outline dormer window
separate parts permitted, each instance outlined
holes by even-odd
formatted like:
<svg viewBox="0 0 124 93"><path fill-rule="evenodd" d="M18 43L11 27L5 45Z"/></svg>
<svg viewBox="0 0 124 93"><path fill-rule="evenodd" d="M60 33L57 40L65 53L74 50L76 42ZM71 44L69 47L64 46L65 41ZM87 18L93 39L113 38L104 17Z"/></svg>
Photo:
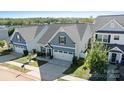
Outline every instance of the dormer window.
<svg viewBox="0 0 124 93"><path fill-rule="evenodd" d="M60 36L59 39L59 44L61 45L65 45L66 43L66 37L64 36Z"/></svg>
<svg viewBox="0 0 124 93"><path fill-rule="evenodd" d="M17 39L19 43L21 40L19 35L17 35Z"/></svg>

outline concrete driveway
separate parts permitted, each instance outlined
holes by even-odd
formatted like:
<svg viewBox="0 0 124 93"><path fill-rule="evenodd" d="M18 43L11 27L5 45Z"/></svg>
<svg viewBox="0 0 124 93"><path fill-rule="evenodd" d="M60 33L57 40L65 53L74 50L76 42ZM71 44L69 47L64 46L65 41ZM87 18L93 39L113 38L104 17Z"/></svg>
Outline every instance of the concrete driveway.
<svg viewBox="0 0 124 93"><path fill-rule="evenodd" d="M48 63L41 66L40 69L40 73L42 80L44 80L49 81L54 80L65 75L63 73L67 68L68 70L69 65L70 67L71 62L69 63L65 63L69 61L60 60L56 59L54 59L48 62Z"/></svg>
<svg viewBox="0 0 124 93"><path fill-rule="evenodd" d="M9 55L0 56L0 63L7 62L5 61L10 61L17 58L22 56L22 54L20 54L12 52L13 53L7 54Z"/></svg>

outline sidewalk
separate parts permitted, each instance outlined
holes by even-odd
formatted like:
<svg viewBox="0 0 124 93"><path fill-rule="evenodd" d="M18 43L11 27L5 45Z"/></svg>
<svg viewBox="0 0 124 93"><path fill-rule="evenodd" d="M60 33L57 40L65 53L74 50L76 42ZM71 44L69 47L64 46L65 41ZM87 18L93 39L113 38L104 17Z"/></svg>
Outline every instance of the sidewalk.
<svg viewBox="0 0 124 93"><path fill-rule="evenodd" d="M25 64L25 68L30 70L39 71L39 68L37 67L26 65ZM10 62L6 62L6 63L20 67L24 64L12 61L8 61Z"/></svg>
<svg viewBox="0 0 124 93"><path fill-rule="evenodd" d="M26 65L25 68L29 70L31 70L31 71L26 73L27 75L31 75L32 76L40 79L41 81L41 77L39 67L37 67ZM6 63L20 67L24 64L12 61L8 61L10 62L6 62Z"/></svg>
<svg viewBox="0 0 124 93"><path fill-rule="evenodd" d="M69 75L67 75L60 78L61 79L62 79L70 81L89 81L84 79L83 79Z"/></svg>

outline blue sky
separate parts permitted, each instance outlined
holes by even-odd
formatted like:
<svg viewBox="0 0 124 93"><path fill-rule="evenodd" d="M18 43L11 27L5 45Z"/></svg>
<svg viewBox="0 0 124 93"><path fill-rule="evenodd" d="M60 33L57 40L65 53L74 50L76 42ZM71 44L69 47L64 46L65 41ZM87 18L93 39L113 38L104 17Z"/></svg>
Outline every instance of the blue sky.
<svg viewBox="0 0 124 93"><path fill-rule="evenodd" d="M75 11L71 12L73 11L0 11L0 18L22 18L37 17L88 17L92 16L95 17L99 15L115 15L124 14L124 12L118 11L83 11L85 12L81 11L83 12Z"/></svg>

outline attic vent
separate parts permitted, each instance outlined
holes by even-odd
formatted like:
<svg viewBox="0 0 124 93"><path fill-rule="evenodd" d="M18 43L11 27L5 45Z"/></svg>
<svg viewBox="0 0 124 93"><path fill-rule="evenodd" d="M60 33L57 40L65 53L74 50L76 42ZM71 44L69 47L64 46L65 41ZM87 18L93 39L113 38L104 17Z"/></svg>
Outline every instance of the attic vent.
<svg viewBox="0 0 124 93"><path fill-rule="evenodd" d="M114 28L114 24L113 21L110 25L111 28Z"/></svg>

